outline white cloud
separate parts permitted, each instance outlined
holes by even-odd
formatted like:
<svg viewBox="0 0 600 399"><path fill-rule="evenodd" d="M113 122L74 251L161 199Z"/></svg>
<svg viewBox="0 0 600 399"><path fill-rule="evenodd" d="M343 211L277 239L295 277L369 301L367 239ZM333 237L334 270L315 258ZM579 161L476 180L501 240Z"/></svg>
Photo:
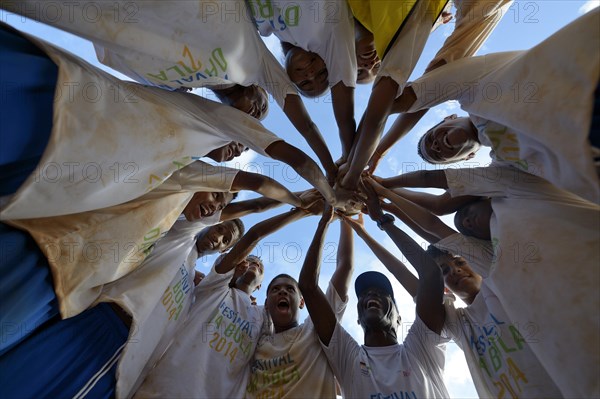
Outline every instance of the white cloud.
<svg viewBox="0 0 600 399"><path fill-rule="evenodd" d="M600 0L589 0L583 4L579 9L579 14L584 14L599 6L600 4Z"/></svg>

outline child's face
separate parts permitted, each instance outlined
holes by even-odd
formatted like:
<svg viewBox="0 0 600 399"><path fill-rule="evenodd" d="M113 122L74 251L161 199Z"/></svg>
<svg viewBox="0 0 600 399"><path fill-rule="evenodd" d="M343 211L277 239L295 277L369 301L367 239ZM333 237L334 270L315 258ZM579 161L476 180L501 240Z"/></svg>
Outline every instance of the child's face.
<svg viewBox="0 0 600 399"><path fill-rule="evenodd" d="M445 285L460 298L471 298L479 293L481 287L482 277L473 271L463 257L454 257L451 255L447 254L437 259L443 274Z"/></svg>
<svg viewBox="0 0 600 399"><path fill-rule="evenodd" d="M304 302L302 298L296 282L286 277L279 277L271 283L267 293L266 304L267 309L276 328L296 325L298 320L298 310L304 307Z"/></svg>
<svg viewBox="0 0 600 399"><path fill-rule="evenodd" d="M457 212L455 219L455 223L460 231L465 230L469 232L469 236L484 240L491 240L490 222L493 211L491 205L491 201L488 199L474 202L466 206L465 212Z"/></svg>
<svg viewBox="0 0 600 399"><path fill-rule="evenodd" d="M372 82L375 78L381 65L381 61L377 55L372 37L363 37L356 40L355 43L357 63L357 83L362 84Z"/></svg>
<svg viewBox="0 0 600 399"><path fill-rule="evenodd" d="M196 192L191 199L182 212L188 221L193 221L204 217L208 217L223 209L233 198L233 194L226 192Z"/></svg>
<svg viewBox="0 0 600 399"><path fill-rule="evenodd" d="M247 148L242 143L234 142L233 141L228 144L224 146L218 148L205 155L209 158L217 162L225 162L233 160L236 157L240 156Z"/></svg>
<svg viewBox="0 0 600 399"><path fill-rule="evenodd" d="M204 255L219 252L223 252L235 244L241 238L240 233L235 223L231 221L226 221L206 228L199 234L196 243L196 247L200 255Z"/></svg>
<svg viewBox="0 0 600 399"><path fill-rule="evenodd" d="M227 101L229 105L261 121L266 115L268 111L268 97L264 89L256 85L244 86L238 85L236 90L233 91L227 95Z"/></svg>
<svg viewBox="0 0 600 399"><path fill-rule="evenodd" d="M327 90L329 84L328 79L328 72L324 61L318 54L306 51L298 47L294 47L288 51L286 58L286 70L290 78L302 93L310 97L316 96Z"/></svg>
<svg viewBox="0 0 600 399"><path fill-rule="evenodd" d="M432 163L442 163L455 162L472 158L481 145L477 140L477 132L468 117L457 117L455 114L447 117L439 124L430 129L424 136L421 142L421 152L426 159Z"/></svg>

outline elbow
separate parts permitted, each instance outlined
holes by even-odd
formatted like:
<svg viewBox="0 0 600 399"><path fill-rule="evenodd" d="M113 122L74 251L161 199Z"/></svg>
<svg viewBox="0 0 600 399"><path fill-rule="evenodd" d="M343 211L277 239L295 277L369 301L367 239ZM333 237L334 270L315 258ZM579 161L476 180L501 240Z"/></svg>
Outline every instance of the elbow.
<svg viewBox="0 0 600 399"><path fill-rule="evenodd" d="M298 286L303 296L307 296L314 292L318 289L318 284L314 281L307 281L311 279L303 278L301 275L300 278L298 282Z"/></svg>

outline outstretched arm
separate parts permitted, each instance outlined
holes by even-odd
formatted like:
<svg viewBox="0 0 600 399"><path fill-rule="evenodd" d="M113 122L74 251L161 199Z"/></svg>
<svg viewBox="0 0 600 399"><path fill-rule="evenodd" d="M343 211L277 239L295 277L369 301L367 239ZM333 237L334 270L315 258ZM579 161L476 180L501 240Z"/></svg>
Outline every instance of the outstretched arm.
<svg viewBox="0 0 600 399"><path fill-rule="evenodd" d="M309 313L317 333L321 341L324 345L328 346L334 331L337 322L335 314L330 305L325 295L318 285L318 280L320 272L320 268L323 240L333 214L333 209L330 205L326 205L323 211L323 215L318 224L313 240L310 245L299 278L299 287L303 296Z"/></svg>
<svg viewBox="0 0 600 399"><path fill-rule="evenodd" d="M342 150L342 154L341 158L347 161L354 141L356 130L356 123L354 117L354 88L346 86L340 81L331 88L332 102L334 114L338 127Z"/></svg>
<svg viewBox="0 0 600 399"><path fill-rule="evenodd" d="M281 202L287 203L301 208L302 204L301 199L278 182L271 178L260 174L249 172L239 171L236 175L233 181L231 190L236 191L247 190L254 191L264 196Z"/></svg>
<svg viewBox="0 0 600 399"><path fill-rule="evenodd" d="M254 213L261 213L273 209L282 205L283 203L277 200L265 197L255 198L255 199L233 202L227 205L222 211L220 219L221 222L238 218ZM311 207L318 201L322 201L322 196L314 189L311 189L303 191L295 192L293 194L299 197L302 203L302 208L310 211Z"/></svg>
<svg viewBox="0 0 600 399"><path fill-rule="evenodd" d="M276 141L269 146L266 150L267 154L274 159L279 160L289 165L301 176L316 188L323 196L328 203L335 204L335 195L326 178L315 162L311 159L303 152L297 148L283 141Z"/></svg>
<svg viewBox="0 0 600 399"><path fill-rule="evenodd" d="M382 202L381 205L384 210L390 212L410 228L417 234L426 240L430 243L437 243L440 239L438 236L430 233L421 227L421 226L408 216L406 212L405 212L395 204L391 203Z"/></svg>
<svg viewBox="0 0 600 399"><path fill-rule="evenodd" d="M411 131L411 130L429 110L422 110L414 113L401 114L397 118L392 126L387 133L382 139L377 147L368 164L368 172L373 174L380 161L399 140Z"/></svg>
<svg viewBox="0 0 600 399"><path fill-rule="evenodd" d="M355 141L349 168L346 174L341 181L341 185L347 189L354 190L358 189L358 183L361 175L365 167L375 151L387 119L392 110L394 100L399 86L395 81L388 77L382 77L373 88L369 101L362 120L358 128L357 137Z"/></svg>
<svg viewBox="0 0 600 399"><path fill-rule="evenodd" d="M216 271L221 274L226 273L232 269L248 256L253 250L260 240L294 221L298 220L307 215L306 212L300 209L294 209L263 221L255 225L250 229L246 233L240 240L221 260L215 267Z"/></svg>
<svg viewBox="0 0 600 399"><path fill-rule="evenodd" d="M419 278L419 284L416 299L416 309L417 313L423 322L427 325L429 329L439 334L441 332L445 319L445 310L442 302L444 286L441 270L432 258L410 237L391 222L385 219L377 194L373 188L367 183L364 187L368 197L367 204L369 210L369 214L373 220L378 221L381 227L394 242L417 271Z"/></svg>
<svg viewBox="0 0 600 399"><path fill-rule="evenodd" d="M324 140L317 127L311 119L299 95L288 94L285 99L285 103L283 110L288 118L305 139L320 161L328 176L334 176L337 170L334 164L332 157Z"/></svg>
<svg viewBox="0 0 600 399"><path fill-rule="evenodd" d="M413 298L417 295L418 285L418 280L407 268L401 261L388 251L367 233L362 222L362 213L358 220L355 220L347 217L343 217L343 225L350 226L363 240L377 257L384 265L396 278Z"/></svg>
<svg viewBox="0 0 600 399"><path fill-rule="evenodd" d="M448 191L441 195L437 195L423 192L419 192L401 188L396 188L390 191L412 202L421 206L436 215L441 216L454 213L464 205L479 199L481 198L477 196L460 196L452 197Z"/></svg>
<svg viewBox="0 0 600 399"><path fill-rule="evenodd" d="M352 230L349 225L342 223L340 227L340 235L337 253L336 269L331 278L331 282L341 299L346 300L354 267L353 257L354 251L354 243Z"/></svg>
<svg viewBox="0 0 600 399"><path fill-rule="evenodd" d="M436 242L456 233L453 229L448 226L429 211L409 200L380 185L371 178L368 182L376 193L378 195L388 199L401 211L398 216L418 234L432 242ZM420 234L424 232L427 234Z"/></svg>
<svg viewBox="0 0 600 399"><path fill-rule="evenodd" d="M448 189L448 184L444 170L421 170L419 171L411 172L396 176L391 178L383 179L381 184L388 188L405 187L426 187Z"/></svg>
<svg viewBox="0 0 600 399"><path fill-rule="evenodd" d="M282 205L282 202L270 198L262 197L249 200L233 202L227 205L222 211L220 219L221 222L238 218L254 213L260 213L277 207Z"/></svg>

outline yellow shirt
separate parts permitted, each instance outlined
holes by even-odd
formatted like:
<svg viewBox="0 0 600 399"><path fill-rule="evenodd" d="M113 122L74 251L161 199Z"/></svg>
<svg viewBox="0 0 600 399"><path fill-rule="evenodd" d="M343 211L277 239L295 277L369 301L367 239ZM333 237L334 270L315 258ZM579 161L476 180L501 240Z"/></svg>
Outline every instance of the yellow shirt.
<svg viewBox="0 0 600 399"><path fill-rule="evenodd" d="M404 25L405 20L407 19L418 0L374 0L370 1L358 0L347 0L354 16L360 23L374 35L375 45L378 56L383 59L392 44ZM431 18L431 25L435 22L441 13L448 1L449 0L419 0L428 2L428 7L427 18Z"/></svg>

